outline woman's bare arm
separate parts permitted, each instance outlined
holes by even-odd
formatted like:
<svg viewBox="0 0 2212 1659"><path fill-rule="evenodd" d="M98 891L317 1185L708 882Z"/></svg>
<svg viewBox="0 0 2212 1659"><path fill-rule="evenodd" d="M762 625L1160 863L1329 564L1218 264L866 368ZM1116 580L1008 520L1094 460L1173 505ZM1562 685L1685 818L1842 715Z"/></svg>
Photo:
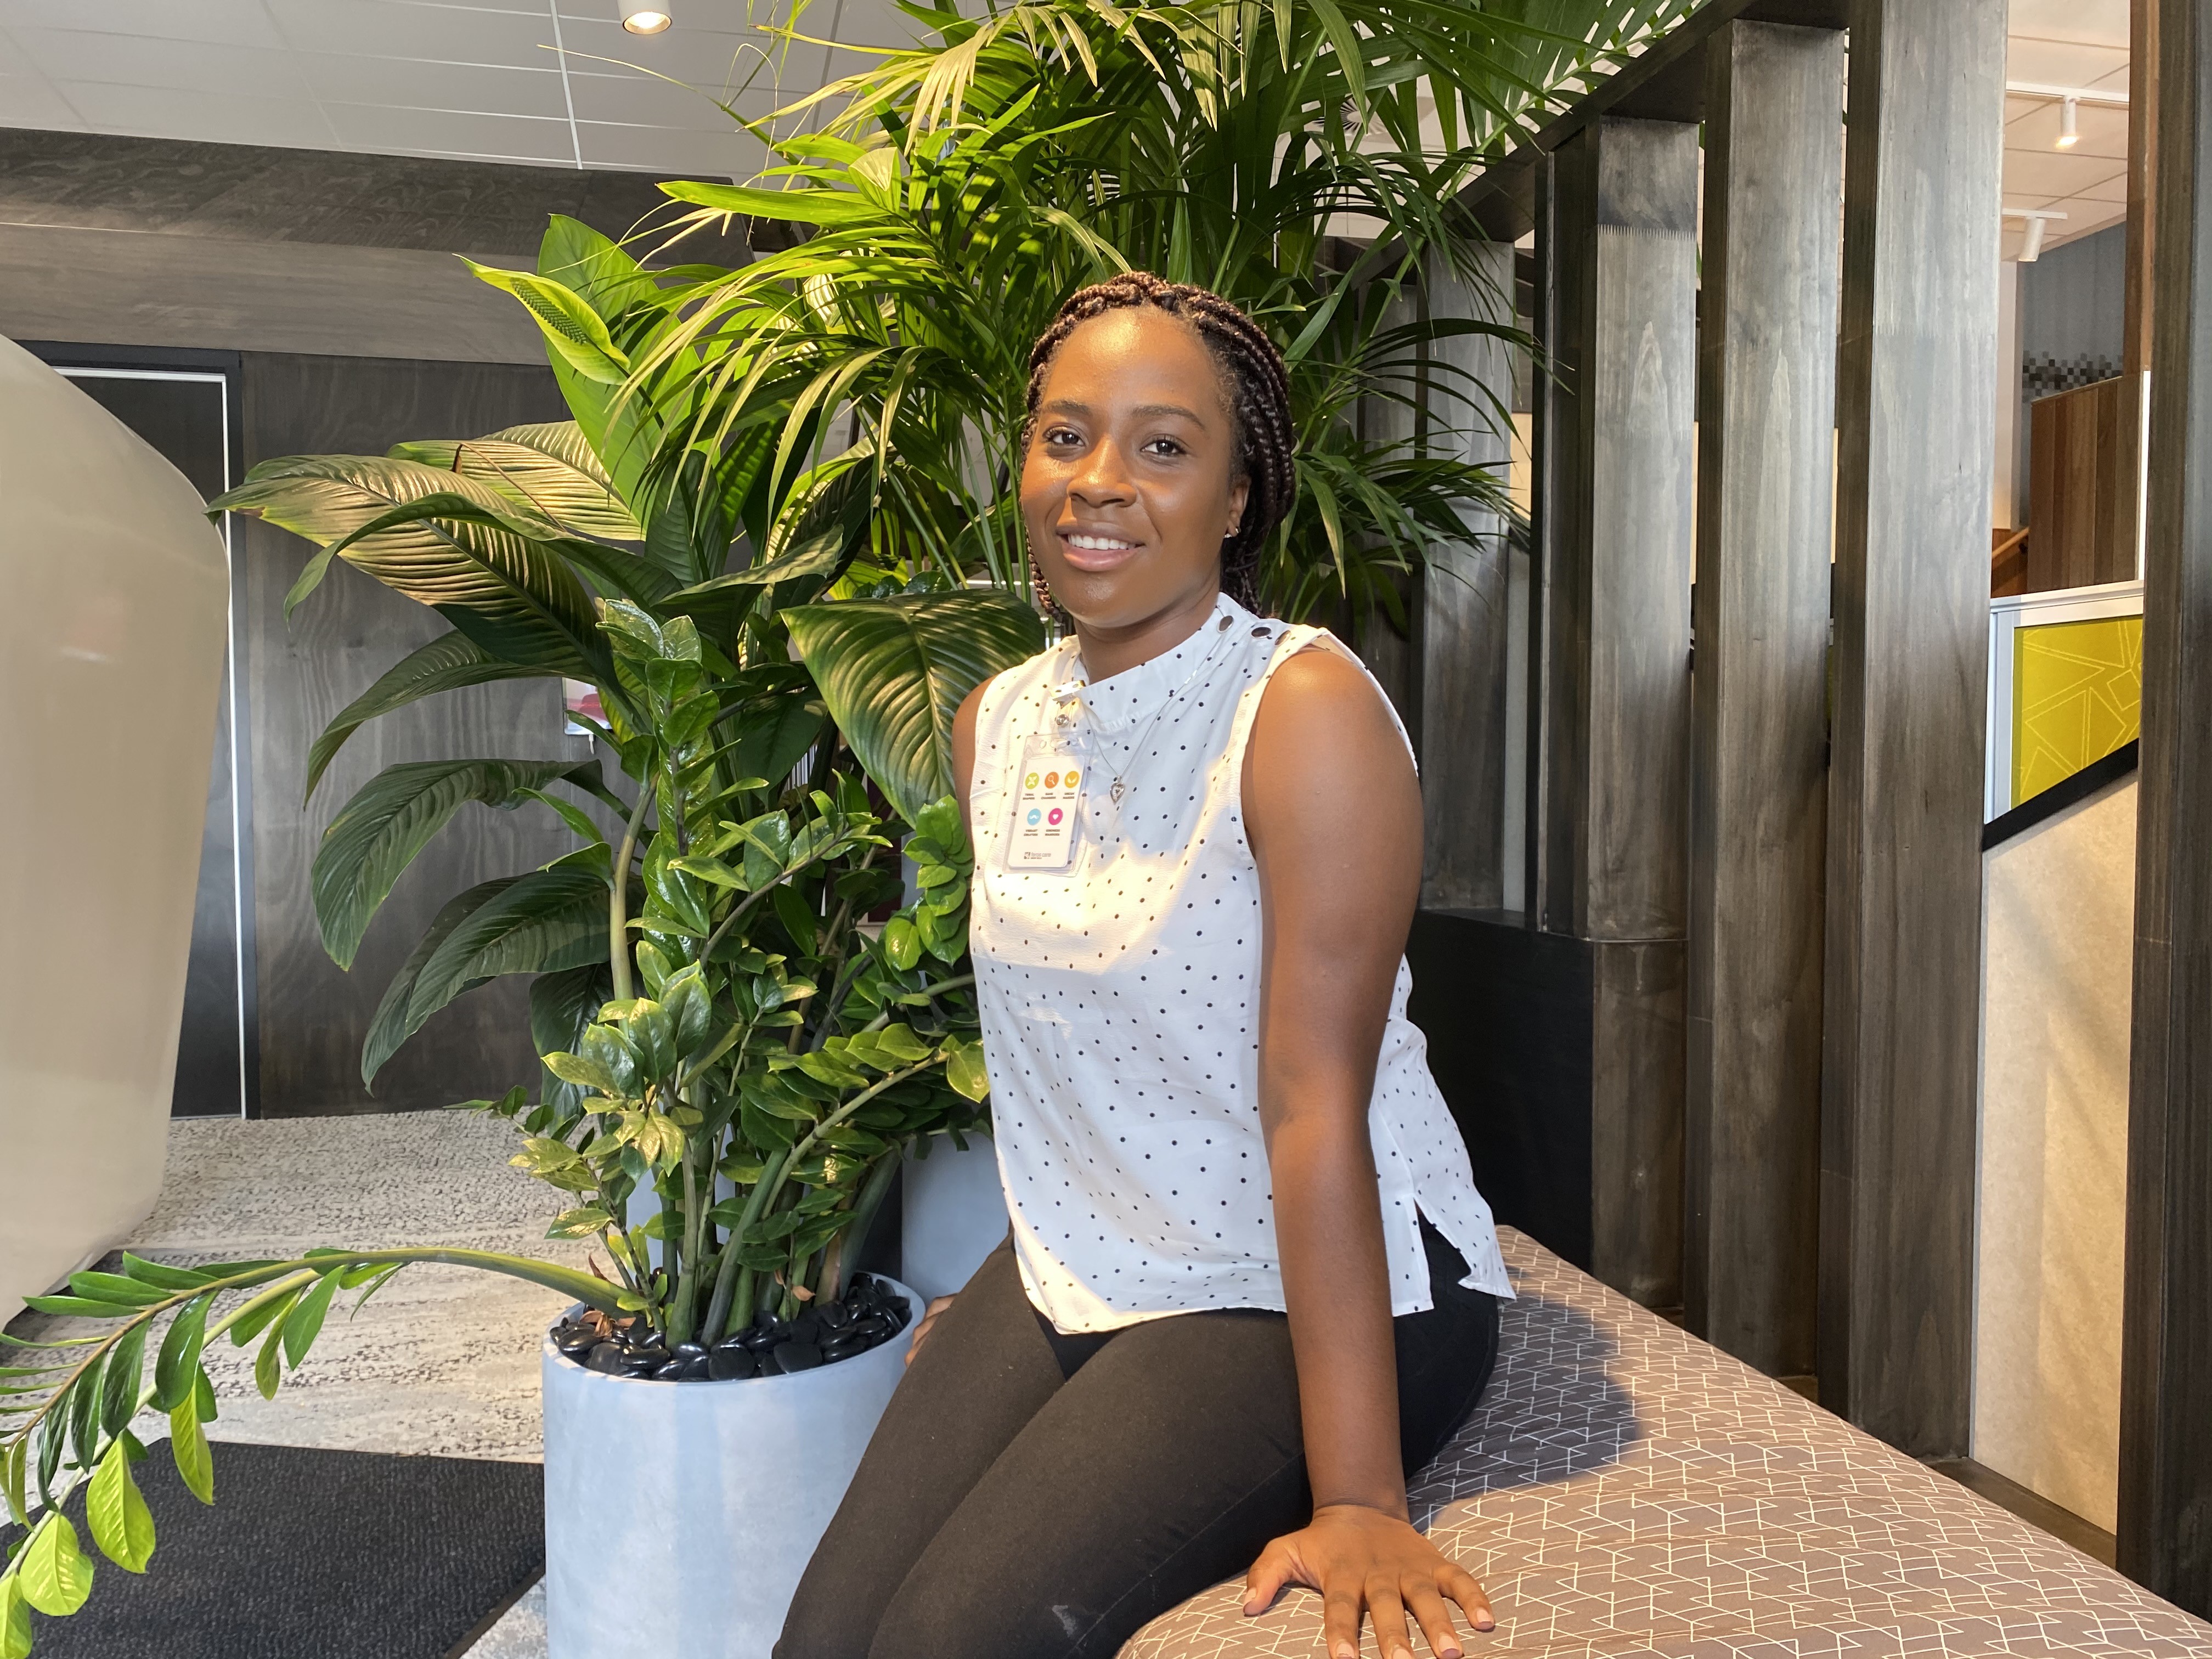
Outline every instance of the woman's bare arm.
<svg viewBox="0 0 2212 1659"><path fill-rule="evenodd" d="M1475 1581L1434 1550L1408 1523L1400 1449L1391 1297L1367 1113L1395 976L1418 898L1422 852L1422 808L1414 769L1387 709L1364 673L1332 652L1312 649L1277 669L1255 718L1243 777L1243 817L1261 878L1263 924L1259 1107L1268 1149L1281 1269L1297 1374L1315 1522L1272 1546L1253 1569L1247 1611L1262 1608L1289 1582L1322 1589L1331 1655L1356 1654L1362 1611L1373 1620L1383 1659L1410 1650L1405 1614L1412 1613L1439 1656L1460 1651L1444 1596L1486 1628L1490 1613Z"/></svg>

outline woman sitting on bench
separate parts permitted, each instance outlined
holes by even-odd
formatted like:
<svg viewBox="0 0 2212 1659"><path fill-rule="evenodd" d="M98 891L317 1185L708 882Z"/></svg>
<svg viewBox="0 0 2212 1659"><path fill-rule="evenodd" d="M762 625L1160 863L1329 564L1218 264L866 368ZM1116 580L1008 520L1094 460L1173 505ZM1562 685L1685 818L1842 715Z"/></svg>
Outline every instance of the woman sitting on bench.
<svg viewBox="0 0 2212 1659"><path fill-rule="evenodd" d="M1329 1654L1350 1659L1369 1620L1385 1659L1411 1654L1415 1627L1441 1659L1462 1651L1450 1602L1479 1631L1492 1623L1480 1586L1409 1524L1404 1473L1427 1462L1476 1403L1495 1360L1498 1297L1511 1295L1487 1210L1406 1008L1411 982L1401 956L1420 884L1423 813L1408 743L1375 682L1328 634L1255 616L1257 564L1293 495L1292 431L1282 360L1261 329L1218 295L1138 273L1079 292L1034 349L1020 496L1037 594L1072 625L1072 637L977 689L958 711L953 753L976 854L972 941L1011 1238L921 1324L910 1366L794 1599L778 1659L1105 1659L1145 1622L1221 1578L1243 1572L1252 1614L1295 1583L1322 1592Z"/></svg>

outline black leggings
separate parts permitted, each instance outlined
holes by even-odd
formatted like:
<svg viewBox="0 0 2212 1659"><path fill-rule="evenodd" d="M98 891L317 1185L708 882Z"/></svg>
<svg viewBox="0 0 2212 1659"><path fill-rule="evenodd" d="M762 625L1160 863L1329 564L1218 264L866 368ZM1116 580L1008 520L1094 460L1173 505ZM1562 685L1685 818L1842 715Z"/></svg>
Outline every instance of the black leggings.
<svg viewBox="0 0 2212 1659"><path fill-rule="evenodd" d="M1031 1308L1008 1244L990 1255L931 1334L896 1394L795 1595L775 1659L1106 1659L1145 1623L1210 1585L1243 1573L1271 1538L1300 1528L1311 1516L1294 1365L1285 1317L1261 1310L1209 1310L1151 1320L1108 1334L1062 1336ZM1455 1250L1423 1224L1435 1307L1394 1320L1403 1464L1409 1473L1427 1463L1476 1403L1495 1364L1498 1315L1493 1297L1456 1284L1466 1271Z"/></svg>

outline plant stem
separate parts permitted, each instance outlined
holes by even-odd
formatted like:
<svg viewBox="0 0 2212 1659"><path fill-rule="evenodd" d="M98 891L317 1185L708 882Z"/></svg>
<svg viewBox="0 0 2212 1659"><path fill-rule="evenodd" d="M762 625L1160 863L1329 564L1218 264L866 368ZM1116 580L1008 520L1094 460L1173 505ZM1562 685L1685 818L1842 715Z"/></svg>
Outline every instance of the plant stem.
<svg viewBox="0 0 2212 1659"><path fill-rule="evenodd" d="M698 1288L701 1243L700 1218L696 1177L692 1156L693 1149L687 1136L682 1159L684 1193L684 1237L681 1263L668 1334L672 1345L691 1340Z"/></svg>
<svg viewBox="0 0 2212 1659"><path fill-rule="evenodd" d="M709 1346L727 1335L726 1327L733 1300L749 1322L752 1315L749 1299L754 1286L754 1270L738 1264L746 1231L756 1223L781 1177L790 1154L780 1152L770 1158L748 1198L737 1225L730 1231L702 1331Z"/></svg>
<svg viewBox="0 0 2212 1659"><path fill-rule="evenodd" d="M868 1236L885 1197L902 1167L902 1152L896 1148L884 1155L868 1176L854 1201L851 1220L830 1248L840 1259L840 1269L836 1282L828 1285L824 1292L830 1299L842 1299L845 1291L845 1261L857 1257L867 1244Z"/></svg>
<svg viewBox="0 0 2212 1659"><path fill-rule="evenodd" d="M632 958L627 931L627 884L629 868L652 790L648 782L641 779L638 795L611 871L612 885L610 901L610 962L614 1001L628 1001L633 997Z"/></svg>

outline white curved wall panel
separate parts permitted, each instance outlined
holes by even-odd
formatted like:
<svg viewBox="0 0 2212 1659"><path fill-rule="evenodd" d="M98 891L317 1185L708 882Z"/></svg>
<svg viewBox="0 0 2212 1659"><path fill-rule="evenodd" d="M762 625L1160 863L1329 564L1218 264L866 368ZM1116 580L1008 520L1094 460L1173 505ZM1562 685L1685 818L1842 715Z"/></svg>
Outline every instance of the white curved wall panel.
<svg viewBox="0 0 2212 1659"><path fill-rule="evenodd" d="M12 343L0 339L0 1317L115 1243L152 1208L161 1183L227 625L229 582L225 550L192 487L165 459L76 388Z"/></svg>

